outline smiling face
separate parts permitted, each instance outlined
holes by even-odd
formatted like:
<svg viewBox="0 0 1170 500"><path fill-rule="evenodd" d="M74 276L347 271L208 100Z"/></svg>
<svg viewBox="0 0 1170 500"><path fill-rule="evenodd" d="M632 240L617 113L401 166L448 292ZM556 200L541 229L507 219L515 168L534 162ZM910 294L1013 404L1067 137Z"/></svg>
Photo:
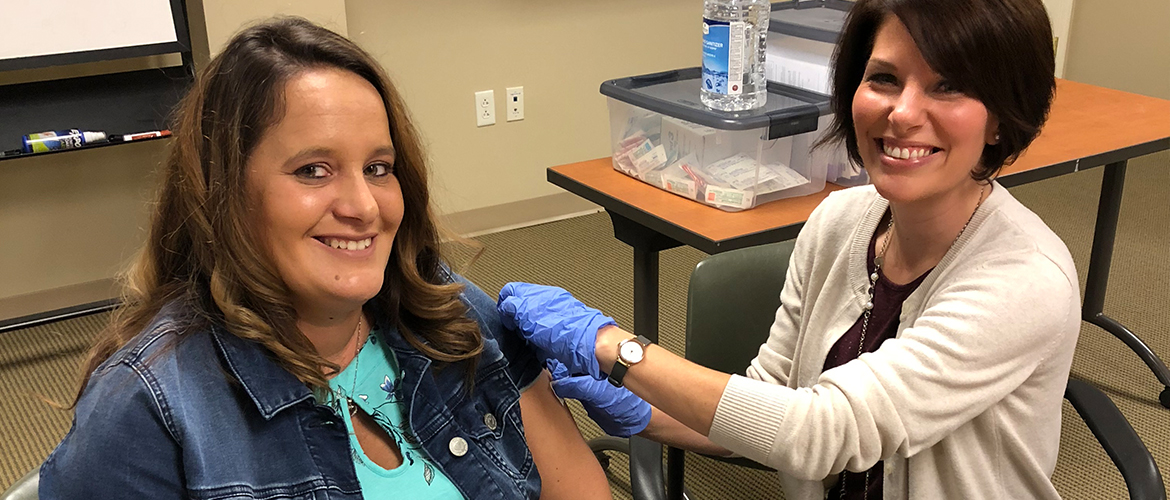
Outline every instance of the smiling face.
<svg viewBox="0 0 1170 500"><path fill-rule="evenodd" d="M875 37L872 51L861 83L854 95L852 110L858 147L868 174L879 193L892 202L911 202L961 196L980 188L971 177L972 170L978 165L985 144L993 144L997 124L979 100L958 92L929 66L904 25L894 15L887 15Z"/></svg>
<svg viewBox="0 0 1170 500"><path fill-rule="evenodd" d="M293 305L302 320L306 315L344 313L360 306L379 292L396 233L403 216L402 192L393 170L394 152L385 105L375 87L356 74L338 69L311 69L291 78L284 89L284 116L263 134L247 162L247 185L255 208L253 224L262 239L262 247L292 294Z"/></svg>

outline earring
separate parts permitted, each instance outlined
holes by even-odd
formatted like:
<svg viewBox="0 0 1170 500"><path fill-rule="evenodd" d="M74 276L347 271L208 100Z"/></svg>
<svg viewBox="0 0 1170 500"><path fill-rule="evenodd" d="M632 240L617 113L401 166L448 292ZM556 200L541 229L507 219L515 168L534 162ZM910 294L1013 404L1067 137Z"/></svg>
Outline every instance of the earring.
<svg viewBox="0 0 1170 500"><path fill-rule="evenodd" d="M997 143L999 142L1001 137L1000 135L1001 134L997 132L994 137L994 139Z"/></svg>

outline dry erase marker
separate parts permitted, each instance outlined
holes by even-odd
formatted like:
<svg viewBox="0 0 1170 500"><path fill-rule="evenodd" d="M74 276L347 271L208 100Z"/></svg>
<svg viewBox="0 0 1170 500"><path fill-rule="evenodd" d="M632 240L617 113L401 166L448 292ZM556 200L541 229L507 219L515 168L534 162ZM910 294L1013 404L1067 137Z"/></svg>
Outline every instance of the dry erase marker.
<svg viewBox="0 0 1170 500"><path fill-rule="evenodd" d="M128 142L145 139L164 137L169 137L172 133L168 130L163 130L159 131L152 131L121 135L111 135L110 140L114 142Z"/></svg>
<svg viewBox="0 0 1170 500"><path fill-rule="evenodd" d="M108 142L106 132L96 131L83 131L75 129L56 131L49 131L27 135L22 138L22 149L24 153L35 153L78 148L87 145Z"/></svg>

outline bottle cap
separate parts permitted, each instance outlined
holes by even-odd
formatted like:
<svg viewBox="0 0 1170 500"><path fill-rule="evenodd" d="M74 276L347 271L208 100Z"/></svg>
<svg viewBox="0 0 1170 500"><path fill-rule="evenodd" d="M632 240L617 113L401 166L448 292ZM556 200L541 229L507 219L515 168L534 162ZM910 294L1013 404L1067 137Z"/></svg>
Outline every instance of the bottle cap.
<svg viewBox="0 0 1170 500"><path fill-rule="evenodd" d="M108 138L105 132L95 131L86 131L82 132L85 144L91 144L103 142L107 142Z"/></svg>

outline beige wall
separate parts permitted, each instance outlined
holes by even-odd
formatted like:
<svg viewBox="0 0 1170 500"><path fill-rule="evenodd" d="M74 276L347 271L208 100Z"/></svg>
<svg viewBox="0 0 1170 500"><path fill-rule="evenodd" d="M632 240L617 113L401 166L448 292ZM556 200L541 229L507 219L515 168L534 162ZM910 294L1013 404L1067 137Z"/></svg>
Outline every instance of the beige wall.
<svg viewBox="0 0 1170 500"><path fill-rule="evenodd" d="M606 99L597 92L602 80L699 65L702 0L505 0L398 2L379 0L347 0L349 36L379 59L394 78L429 146L439 207L442 212L458 212L561 192L546 181L545 168L609 155ZM474 117L474 91L495 90L497 124L477 129ZM505 122L504 88L523 85L525 93L525 120Z"/></svg>
<svg viewBox="0 0 1170 500"><path fill-rule="evenodd" d="M307 18L343 35L347 34L347 24L345 0L202 0L209 46L212 55L218 52L230 37L241 28L253 22L277 15L293 15Z"/></svg>
<svg viewBox="0 0 1170 500"><path fill-rule="evenodd" d="M108 281L124 268L142 241L156 179L155 174L168 140L0 161L0 254L0 321L18 316L110 298ZM214 53L235 30L248 23L277 13L301 15L345 34L346 28L344 0L249 1L203 0L204 17L194 13L191 20L207 19L206 35ZM151 65L152 60L140 60L0 74L0 84L134 69ZM192 29L196 43L203 39L202 29ZM200 9L200 1L188 0L189 8Z"/></svg>
<svg viewBox="0 0 1170 500"><path fill-rule="evenodd" d="M1068 79L1166 99L1170 99L1170 0L1075 0L1069 39L1070 43L1065 75Z"/></svg>
<svg viewBox="0 0 1170 500"><path fill-rule="evenodd" d="M700 0L508 0L401 2L378 0L302 0L237 2L202 0L208 44L214 53L239 26L276 13L301 15L349 35L383 62L399 85L430 147L441 211L466 213L507 204L510 211L526 199L550 200L560 191L545 181L545 167L608 155L607 111L598 87L603 80L698 64ZM0 317L6 300L34 295L53 297L60 290L107 280L123 267L142 239L154 176L166 141L155 142L0 162L0 281ZM1065 72L1072 79L1170 99L1170 4L1163 0L1075 0ZM476 129L473 116L473 91L496 90L497 125ZM511 123L504 121L503 87L525 86L526 120Z"/></svg>
<svg viewBox="0 0 1170 500"><path fill-rule="evenodd" d="M1075 0L1042 0L1050 20L1053 36L1057 38L1055 75L1059 78L1063 78L1068 51L1068 43L1072 13L1074 8Z"/></svg>
<svg viewBox="0 0 1170 500"><path fill-rule="evenodd" d="M143 236L139 229L145 225L146 210L144 205L154 187L154 166L158 164L166 141L153 141L143 143L81 151L57 153L40 158L11 159L0 164L0 251L0 298L110 278L134 252Z"/></svg>

